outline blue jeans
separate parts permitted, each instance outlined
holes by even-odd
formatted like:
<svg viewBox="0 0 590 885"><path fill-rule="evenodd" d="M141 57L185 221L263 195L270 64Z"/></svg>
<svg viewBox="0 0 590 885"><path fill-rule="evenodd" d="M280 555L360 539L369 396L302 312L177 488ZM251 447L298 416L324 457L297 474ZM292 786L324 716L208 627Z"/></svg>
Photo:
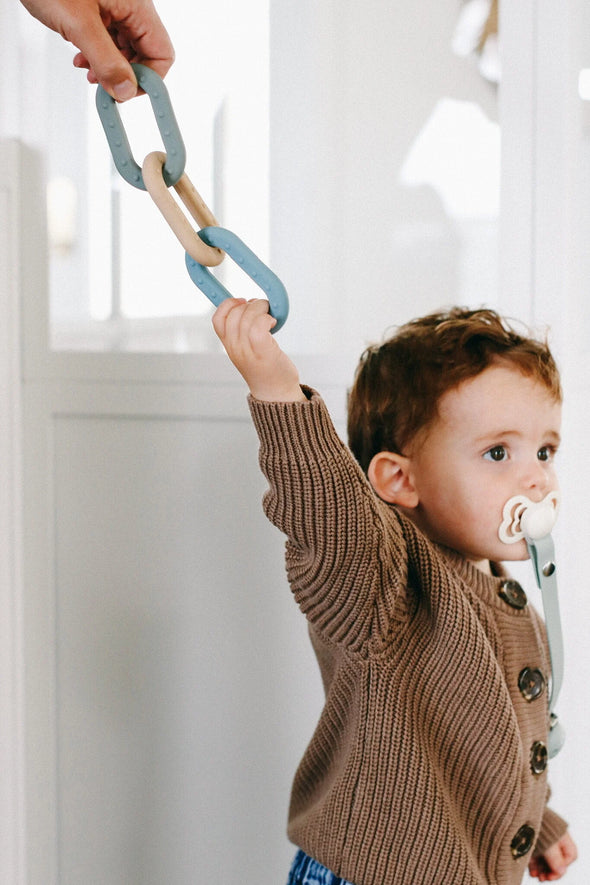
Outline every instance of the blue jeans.
<svg viewBox="0 0 590 885"><path fill-rule="evenodd" d="M325 867L304 853L303 851L299 850L296 855L290 871L287 885L351 885L353 884L337 876Z"/></svg>

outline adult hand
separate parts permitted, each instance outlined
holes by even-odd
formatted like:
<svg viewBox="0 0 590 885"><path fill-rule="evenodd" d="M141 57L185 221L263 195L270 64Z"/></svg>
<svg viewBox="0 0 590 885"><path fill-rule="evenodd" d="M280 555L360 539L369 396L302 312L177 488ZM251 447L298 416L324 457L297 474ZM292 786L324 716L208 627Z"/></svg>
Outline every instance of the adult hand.
<svg viewBox="0 0 590 885"><path fill-rule="evenodd" d="M88 69L88 82L99 83L116 100L123 101L135 96L139 90L130 62L138 62L152 68L163 78L174 61L174 50L169 37L153 5L152 0L20 0L34 17L72 43L80 50L74 59L74 66Z"/></svg>

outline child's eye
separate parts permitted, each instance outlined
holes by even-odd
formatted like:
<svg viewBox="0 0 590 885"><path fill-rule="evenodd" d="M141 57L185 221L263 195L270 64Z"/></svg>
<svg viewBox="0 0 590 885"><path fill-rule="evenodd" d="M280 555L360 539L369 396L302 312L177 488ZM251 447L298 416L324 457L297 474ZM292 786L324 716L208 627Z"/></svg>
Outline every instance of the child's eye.
<svg viewBox="0 0 590 885"><path fill-rule="evenodd" d="M505 447L502 445L495 445L484 454L484 458L495 462L499 462L504 461L507 457L507 453Z"/></svg>
<svg viewBox="0 0 590 885"><path fill-rule="evenodd" d="M540 461L546 462L552 460L555 454L555 450L553 446L548 445L541 447L538 451L537 456Z"/></svg>

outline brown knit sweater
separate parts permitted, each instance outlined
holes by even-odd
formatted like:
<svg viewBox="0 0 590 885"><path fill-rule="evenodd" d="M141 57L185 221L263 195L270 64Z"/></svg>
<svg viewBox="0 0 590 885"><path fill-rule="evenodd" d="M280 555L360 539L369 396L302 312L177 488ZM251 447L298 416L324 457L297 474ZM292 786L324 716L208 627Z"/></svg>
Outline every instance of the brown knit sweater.
<svg viewBox="0 0 590 885"><path fill-rule="evenodd" d="M488 577L456 553L431 543L403 514L377 497L347 447L340 441L321 398L308 389L309 403L271 404L250 399L250 407L260 439L260 465L270 485L264 500L266 514L287 536L287 573L296 601L308 619L327 699L315 732L295 775L287 830L291 840L319 862L356 885L514 885L520 881L533 851L543 851L563 835L567 825L547 806L547 771L535 775L530 767L533 744L547 740L548 710L546 685L539 697L527 700L518 680L525 667L548 676L548 652L542 620L528 603L517 609L500 595L504 578Z"/></svg>

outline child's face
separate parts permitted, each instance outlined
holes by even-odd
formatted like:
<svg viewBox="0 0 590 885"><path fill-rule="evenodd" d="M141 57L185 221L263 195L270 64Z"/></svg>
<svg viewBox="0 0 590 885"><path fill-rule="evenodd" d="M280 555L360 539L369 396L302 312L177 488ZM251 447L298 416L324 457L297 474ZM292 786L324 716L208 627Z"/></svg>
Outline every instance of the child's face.
<svg viewBox="0 0 590 885"><path fill-rule="evenodd" d="M561 408L543 385L506 363L498 363L443 395L438 406L438 416L425 435L409 453L412 477L418 497L418 504L413 514L414 519L430 538L456 550L483 568L488 561L527 559L528 553L524 539L509 546L499 539L498 530L502 520L502 508L509 498L522 493L536 503L558 487L555 471L554 458L560 439Z"/></svg>

